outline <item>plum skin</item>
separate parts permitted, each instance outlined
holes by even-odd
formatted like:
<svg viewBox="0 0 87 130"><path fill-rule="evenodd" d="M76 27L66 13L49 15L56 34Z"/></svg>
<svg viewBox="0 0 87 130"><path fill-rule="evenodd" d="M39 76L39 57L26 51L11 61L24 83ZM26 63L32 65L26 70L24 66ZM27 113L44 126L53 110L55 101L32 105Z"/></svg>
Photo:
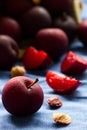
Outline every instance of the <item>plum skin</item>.
<svg viewBox="0 0 87 130"><path fill-rule="evenodd" d="M28 77L22 76L18 76L16 77L15 77L9 80L5 85L2 91L2 102L7 111L13 115L20 116L29 115L34 113L39 110L39 109L41 106L42 105L44 96L42 88L40 87L38 83L35 83L30 89L26 87L33 82L33 79L32 79Z"/></svg>
<svg viewBox="0 0 87 130"><path fill-rule="evenodd" d="M64 14L65 15L55 18L53 22L53 26L56 28L59 28L63 30L64 32L65 30L65 34L66 33L68 37L70 42L69 43L73 42L75 39L77 35L77 29L78 27L75 21L71 16Z"/></svg>
<svg viewBox="0 0 87 130"><path fill-rule="evenodd" d="M14 39L9 36L5 35L0 35L0 68L2 69L6 69L4 70L9 69L10 69L10 66L11 68L13 64L18 60L19 48L18 44L17 43Z"/></svg>
<svg viewBox="0 0 87 130"><path fill-rule="evenodd" d="M77 32L78 38L83 44L86 48L87 46L87 19L83 19L83 21L79 24Z"/></svg>
<svg viewBox="0 0 87 130"><path fill-rule="evenodd" d="M0 34L11 36L13 39L17 41L20 40L22 33L21 27L17 21L17 20L14 19L10 17L4 16L5 17L0 17Z"/></svg>
<svg viewBox="0 0 87 130"><path fill-rule="evenodd" d="M9 15L13 17L17 17L17 18L21 15L27 10L31 8L32 8L33 5L32 4L31 0L18 0L20 1L14 0L8 0L4 1L4 5L3 3L4 7L4 11L6 15ZM21 4L20 5L20 3L21 3Z"/></svg>
<svg viewBox="0 0 87 130"><path fill-rule="evenodd" d="M47 28L51 26L52 22L51 16L50 15L48 11L43 7L39 6L34 6L36 7L32 7L29 11L28 9L22 16L21 14L20 23L22 27L24 32L29 35L32 36L34 36L38 30L42 29L43 28Z"/></svg>
<svg viewBox="0 0 87 130"><path fill-rule="evenodd" d="M44 28L46 29L42 29L40 30L36 33L34 45L37 49L46 51L55 62L63 53L67 51L69 43L69 40L66 34L63 30L56 28Z"/></svg>
<svg viewBox="0 0 87 130"><path fill-rule="evenodd" d="M41 3L41 5L47 9L48 11L49 9L49 11L53 17L55 17L59 15L57 14L62 14L60 13L65 12L69 13L70 11L71 6L72 4L72 0L42 0Z"/></svg>

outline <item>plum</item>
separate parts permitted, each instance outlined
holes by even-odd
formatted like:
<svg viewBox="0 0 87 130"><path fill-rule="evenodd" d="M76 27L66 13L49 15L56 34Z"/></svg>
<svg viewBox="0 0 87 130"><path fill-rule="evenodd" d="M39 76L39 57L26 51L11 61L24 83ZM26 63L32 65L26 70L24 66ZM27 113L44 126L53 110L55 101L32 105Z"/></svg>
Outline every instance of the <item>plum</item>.
<svg viewBox="0 0 87 130"><path fill-rule="evenodd" d="M49 9L49 11L53 17L58 15L59 14L63 13L64 12L69 12L71 8L72 2L72 0L42 0L42 1L41 5L47 9L48 11Z"/></svg>
<svg viewBox="0 0 87 130"><path fill-rule="evenodd" d="M11 78L5 85L2 91L2 102L6 110L10 113L16 116L20 116L29 115L34 113L38 111L42 105L43 104L44 94L42 89L40 85L37 83L38 79L37 77L35 80L34 80L28 77L24 76L16 76L18 77Z"/></svg>
<svg viewBox="0 0 87 130"><path fill-rule="evenodd" d="M36 33L34 46L38 49L41 50L41 49L48 53L53 60L56 60L60 58L60 56L66 52L68 48L69 42L68 43L68 38L66 34L63 30L56 28L44 28L46 29L42 29L40 30Z"/></svg>
<svg viewBox="0 0 87 130"><path fill-rule="evenodd" d="M14 19L10 17L5 16L1 16L3 17L0 17L0 34L9 35L10 36L15 40L19 40L21 37L22 32L21 29L20 24Z"/></svg>
<svg viewBox="0 0 87 130"><path fill-rule="evenodd" d="M13 64L18 60L19 48L17 43L14 39L9 36L5 35L0 35L0 69L10 69L10 66L11 68Z"/></svg>
<svg viewBox="0 0 87 130"><path fill-rule="evenodd" d="M82 21L78 26L78 33L77 31L78 35L78 39L87 47L87 19L83 19Z"/></svg>
<svg viewBox="0 0 87 130"><path fill-rule="evenodd" d="M6 14L11 16L14 17L18 17L27 10L31 8L33 6L31 0L4 0L4 9Z"/></svg>
<svg viewBox="0 0 87 130"><path fill-rule="evenodd" d="M27 11L21 16L20 21L21 25L23 28L23 30L31 35L33 35L39 30L43 28L45 28L50 27L52 22L51 17L48 11L44 8L40 6L36 6Z"/></svg>
<svg viewBox="0 0 87 130"><path fill-rule="evenodd" d="M67 35L69 39L70 43L74 40L75 40L75 39L77 35L77 30L78 26L76 22L73 18L73 17L70 16L64 13L65 14L63 14L60 16L54 19L56 20L53 20L53 27L62 29L64 32L65 30L65 32Z"/></svg>

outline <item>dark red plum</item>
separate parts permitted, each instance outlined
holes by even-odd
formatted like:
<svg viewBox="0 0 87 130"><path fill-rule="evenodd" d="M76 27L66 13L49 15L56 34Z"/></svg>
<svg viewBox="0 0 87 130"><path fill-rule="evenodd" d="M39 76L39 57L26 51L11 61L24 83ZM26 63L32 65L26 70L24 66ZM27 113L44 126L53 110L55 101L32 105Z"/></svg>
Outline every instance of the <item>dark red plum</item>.
<svg viewBox="0 0 87 130"><path fill-rule="evenodd" d="M63 30L54 28L48 28L46 29L42 29L40 30L36 33L34 46L38 49L41 50L41 49L48 53L53 60L56 60L60 58L60 56L66 52L68 48L68 38L66 34Z"/></svg>
<svg viewBox="0 0 87 130"><path fill-rule="evenodd" d="M2 91L2 102L5 108L9 113L14 115L16 116L20 116L29 115L34 113L38 111L42 105L43 104L44 94L42 89L38 83L37 84L38 79L34 80L28 77L22 76L16 76L18 77L11 78L5 85Z"/></svg>
<svg viewBox="0 0 87 130"><path fill-rule="evenodd" d="M65 34L66 33L68 37L70 42L72 42L74 39L75 41L75 39L77 36L77 30L78 26L76 22L73 18L73 17L70 16L66 14L65 14L61 15L61 16L56 18L53 22L53 26L56 28L59 28L63 30L64 32L65 30Z"/></svg>
<svg viewBox="0 0 87 130"><path fill-rule="evenodd" d="M23 27L24 32L26 32L31 35L35 34L37 31L43 28L46 28L51 26L51 21L52 23L51 17L48 11L44 8L40 6L36 6L34 7L28 11L23 14L20 19L21 26Z"/></svg>
<svg viewBox="0 0 87 130"><path fill-rule="evenodd" d="M10 69L10 66L11 68L13 64L18 60L19 48L17 42L12 38L6 35L0 35L0 69Z"/></svg>
<svg viewBox="0 0 87 130"><path fill-rule="evenodd" d="M3 11L7 14L5 15L9 15L13 17L18 17L27 10L29 9L33 6L31 0L4 0L4 10L6 11Z"/></svg>
<svg viewBox="0 0 87 130"><path fill-rule="evenodd" d="M14 19L10 17L8 17L2 16L4 17L0 17L0 34L2 34L7 35L11 37L15 40L17 40L21 39L22 31L19 23L17 23L19 22Z"/></svg>
<svg viewBox="0 0 87 130"><path fill-rule="evenodd" d="M53 17L58 15L59 14L63 13L64 12L69 12L72 4L72 0L42 0L42 3L41 3L43 7L45 7L48 11L49 9L49 11Z"/></svg>
<svg viewBox="0 0 87 130"><path fill-rule="evenodd" d="M83 21L79 24L78 29L78 37L81 42L87 47L87 19L83 19L85 20L81 20Z"/></svg>

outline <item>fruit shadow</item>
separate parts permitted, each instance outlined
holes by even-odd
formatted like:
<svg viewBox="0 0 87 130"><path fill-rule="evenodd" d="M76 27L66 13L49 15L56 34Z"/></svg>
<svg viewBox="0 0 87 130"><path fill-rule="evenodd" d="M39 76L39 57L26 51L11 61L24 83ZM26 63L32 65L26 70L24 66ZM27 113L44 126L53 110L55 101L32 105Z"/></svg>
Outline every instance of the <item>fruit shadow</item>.
<svg viewBox="0 0 87 130"><path fill-rule="evenodd" d="M75 42L71 44L69 48L69 50L73 51L79 53L77 54L87 55L87 47L85 46L80 42Z"/></svg>
<svg viewBox="0 0 87 130"><path fill-rule="evenodd" d="M58 72L59 71L60 73L60 69L59 65L60 67L61 58L59 58L53 62L53 64L48 67L44 69L40 69L32 70L27 70L27 74L38 75L36 76L41 76L45 77L47 73L47 72L51 70L52 71L56 71L56 68Z"/></svg>
<svg viewBox="0 0 87 130"><path fill-rule="evenodd" d="M33 115L23 116L19 116L21 117L17 116L11 115L9 117L11 123L18 128L22 129L20 128L24 129L22 128L33 127L31 126L35 127L39 125L40 123L41 125L39 118L37 118L41 115L37 113L39 112L32 114Z"/></svg>
<svg viewBox="0 0 87 130"><path fill-rule="evenodd" d="M86 71L80 74L75 75L77 74L74 75L73 73L72 76L73 77L82 83L81 84L80 86L83 85L87 84L87 79L86 81L87 77L87 70L84 70ZM71 76L72 75L67 75L67 76Z"/></svg>
<svg viewBox="0 0 87 130"><path fill-rule="evenodd" d="M74 91L70 93L68 93L64 94L66 93L61 94L54 91L50 91L49 94L56 96L55 95L61 96L61 98L64 98L70 101L70 100L74 100L72 101L76 100L77 97L80 97L78 96L82 94L77 90Z"/></svg>
<svg viewBox="0 0 87 130"><path fill-rule="evenodd" d="M68 100L70 101L74 100L73 101L77 99L77 97L80 97L78 96L82 94L77 90L74 91L74 92L66 94L61 95Z"/></svg>
<svg viewBox="0 0 87 130"><path fill-rule="evenodd" d="M57 110L61 108L61 106L50 106L49 104L45 106L47 107L46 108L49 110Z"/></svg>
<svg viewBox="0 0 87 130"><path fill-rule="evenodd" d="M9 71L6 71L0 70L0 78L4 80L5 79L9 79L10 78L10 74Z"/></svg>
<svg viewBox="0 0 87 130"><path fill-rule="evenodd" d="M69 124L65 125L67 124L63 125L65 124L55 123L53 125L53 128L63 128L69 126L67 125L71 125Z"/></svg>
<svg viewBox="0 0 87 130"><path fill-rule="evenodd" d="M24 117L18 117L10 116L10 122L15 126L20 129L22 128L23 129L27 128L26 129L28 128L31 129L35 128L33 129L40 129L41 128L42 129L47 127L50 128L62 128L67 126L68 125L63 125L53 122L55 123L51 122L50 126L48 122L47 124L47 118L45 118L43 117L46 116L42 114L37 116L35 115ZM44 118L44 121L43 119Z"/></svg>
<svg viewBox="0 0 87 130"><path fill-rule="evenodd" d="M46 76L47 71L51 68L46 68L48 69L41 69L43 70L38 69L34 70L27 70L27 73L30 74L40 76L44 76L42 77Z"/></svg>

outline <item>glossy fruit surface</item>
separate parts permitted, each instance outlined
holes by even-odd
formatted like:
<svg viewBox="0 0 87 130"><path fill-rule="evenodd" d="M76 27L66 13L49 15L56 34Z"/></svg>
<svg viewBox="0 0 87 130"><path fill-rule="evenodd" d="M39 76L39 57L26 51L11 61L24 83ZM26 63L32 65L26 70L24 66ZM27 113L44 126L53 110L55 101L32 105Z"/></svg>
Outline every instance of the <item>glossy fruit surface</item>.
<svg viewBox="0 0 87 130"><path fill-rule="evenodd" d="M71 51L69 51L66 55L62 62L61 63L61 72L71 75L72 74L79 74L84 72L87 68L87 61L84 59L79 55Z"/></svg>
<svg viewBox="0 0 87 130"><path fill-rule="evenodd" d="M47 53L41 50L42 51L39 51L35 48L31 46L32 47L28 47L25 52L23 56L23 62L24 66L28 69L40 69L43 68L41 69L45 68L44 69L51 65L53 63L51 59Z"/></svg>
<svg viewBox="0 0 87 130"><path fill-rule="evenodd" d="M37 80L35 81L32 79L28 77L22 76L16 76L18 77L11 78L5 85L2 91L2 102L6 110L10 113L17 116L20 116L32 114L39 110L43 102L43 100L44 96L43 91L39 84L38 85Z"/></svg>
<svg viewBox="0 0 87 130"><path fill-rule="evenodd" d="M79 81L74 78L63 75L64 74L57 73L53 71L48 71L46 75L46 80L49 86L50 87L55 91L58 93L63 94L73 92L81 83Z"/></svg>

